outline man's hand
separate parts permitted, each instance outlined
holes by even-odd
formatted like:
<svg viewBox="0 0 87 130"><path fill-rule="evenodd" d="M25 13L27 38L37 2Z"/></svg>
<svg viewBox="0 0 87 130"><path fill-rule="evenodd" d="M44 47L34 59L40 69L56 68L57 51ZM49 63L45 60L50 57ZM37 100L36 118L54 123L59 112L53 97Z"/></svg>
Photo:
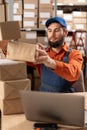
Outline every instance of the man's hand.
<svg viewBox="0 0 87 130"><path fill-rule="evenodd" d="M51 68L54 69L56 68L56 63L54 59L53 61L52 57L51 59L45 50L44 46L39 43L36 45L39 47L36 47L36 63L34 64L42 64L42 63L46 66Z"/></svg>

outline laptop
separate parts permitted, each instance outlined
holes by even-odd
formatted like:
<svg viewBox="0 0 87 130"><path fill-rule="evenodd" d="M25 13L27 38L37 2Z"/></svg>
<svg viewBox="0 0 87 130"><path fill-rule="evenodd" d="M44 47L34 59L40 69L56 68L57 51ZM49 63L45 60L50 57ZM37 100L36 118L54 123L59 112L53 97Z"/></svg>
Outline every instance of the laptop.
<svg viewBox="0 0 87 130"><path fill-rule="evenodd" d="M73 95L73 93L51 93L45 92L33 91L29 91L21 90L20 93L22 103L24 112L27 120L38 122L53 123L55 123L65 125L69 125L79 127L84 127L85 125L85 121L84 102L84 96L80 95Z"/></svg>

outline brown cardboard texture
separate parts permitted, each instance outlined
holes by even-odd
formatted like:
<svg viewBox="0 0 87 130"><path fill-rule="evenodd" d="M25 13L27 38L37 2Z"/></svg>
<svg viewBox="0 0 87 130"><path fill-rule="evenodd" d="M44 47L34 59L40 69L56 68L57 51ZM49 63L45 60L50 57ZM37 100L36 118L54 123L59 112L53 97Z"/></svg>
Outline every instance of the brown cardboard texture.
<svg viewBox="0 0 87 130"><path fill-rule="evenodd" d="M31 90L31 83L30 79L22 79L20 80L14 80L10 81L12 80L8 81L0 81L0 99L11 99L20 98L20 92L19 94L20 90Z"/></svg>
<svg viewBox="0 0 87 130"><path fill-rule="evenodd" d="M20 33L19 22L17 21L9 21L7 22L1 22L0 25L0 40L16 40L20 38Z"/></svg>
<svg viewBox="0 0 87 130"><path fill-rule="evenodd" d="M17 114L25 113L23 111L21 100L20 98L16 98L18 99L6 100L1 100L0 98L0 106L1 104L0 108L1 106L1 110L3 114L4 115Z"/></svg>
<svg viewBox="0 0 87 130"><path fill-rule="evenodd" d="M7 54L6 58L8 59L15 60L25 61L30 62L35 62L35 55L36 51L35 53L36 49L36 45L34 44L25 43L21 43L17 42L19 43L8 43L7 50Z"/></svg>
<svg viewBox="0 0 87 130"><path fill-rule="evenodd" d="M5 13L4 4L0 4L0 13L1 11L0 16L0 22L4 22L5 20Z"/></svg>
<svg viewBox="0 0 87 130"><path fill-rule="evenodd" d="M23 79L27 78L27 74L26 63L21 61L20 62L18 61L14 61L7 59L0 59L0 79L1 81L14 80Z"/></svg>

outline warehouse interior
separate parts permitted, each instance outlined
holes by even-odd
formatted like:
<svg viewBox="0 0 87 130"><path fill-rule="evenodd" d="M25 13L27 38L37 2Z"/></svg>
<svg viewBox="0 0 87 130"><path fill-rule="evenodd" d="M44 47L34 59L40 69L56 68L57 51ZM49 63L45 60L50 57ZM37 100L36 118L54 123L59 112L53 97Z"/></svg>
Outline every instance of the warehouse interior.
<svg viewBox="0 0 87 130"><path fill-rule="evenodd" d="M11 42L9 45L13 47L12 42L14 43L24 43L33 44L30 46L34 49L32 51L33 55L35 50L34 46L37 42L40 43L46 47L48 46L48 42L46 30L45 25L46 20L55 16L58 16L63 18L67 21L68 36L65 37L65 40L68 46L73 49L79 50L81 53L83 58L82 75L81 83L84 87L84 92L81 92L77 94L83 96L85 101L84 109L87 110L87 77L87 23L87 0L34 0L0 0L0 54L0 60L2 60L0 64L0 90L0 112L1 110L0 117L0 130L54 130L58 130L55 128L56 129L48 128L49 129L41 128L35 129L33 126L34 122L26 120L24 112L20 100L20 96L18 93L19 90L26 90L39 91L39 87L41 83L41 80L39 75L34 67L28 65L28 66L23 62L22 61L18 62L13 60L12 61L8 61L8 60L4 61L6 58L4 54L5 54L7 50L6 45L7 47L8 42ZM69 127L63 126L59 125L61 126L57 129L60 130L74 130L72 129L86 130L87 128ZM30 60L34 62L35 59L31 58ZM20 86L17 91L16 90L18 86ZM7 65L6 67L5 65L5 61ZM8 54L8 58L9 60L9 55ZM24 56L24 60L25 62L25 58ZM27 72L26 74L26 70L27 68ZM17 74L20 73L20 75ZM80 85L80 80L79 83ZM10 89L7 88L9 87Z"/></svg>

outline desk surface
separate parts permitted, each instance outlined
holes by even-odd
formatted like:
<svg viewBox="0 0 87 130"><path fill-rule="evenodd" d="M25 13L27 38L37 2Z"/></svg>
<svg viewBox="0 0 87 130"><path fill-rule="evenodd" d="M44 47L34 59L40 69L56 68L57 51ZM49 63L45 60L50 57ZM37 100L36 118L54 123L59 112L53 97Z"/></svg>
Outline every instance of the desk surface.
<svg viewBox="0 0 87 130"><path fill-rule="evenodd" d="M2 121L0 122L2 122L1 126L1 130L34 130L33 127L34 122L29 121L25 119L25 115L23 114L19 114L15 115L2 115ZM73 127L75 128L69 126L65 127L63 126L59 126L58 130L87 130L87 128L77 128Z"/></svg>

